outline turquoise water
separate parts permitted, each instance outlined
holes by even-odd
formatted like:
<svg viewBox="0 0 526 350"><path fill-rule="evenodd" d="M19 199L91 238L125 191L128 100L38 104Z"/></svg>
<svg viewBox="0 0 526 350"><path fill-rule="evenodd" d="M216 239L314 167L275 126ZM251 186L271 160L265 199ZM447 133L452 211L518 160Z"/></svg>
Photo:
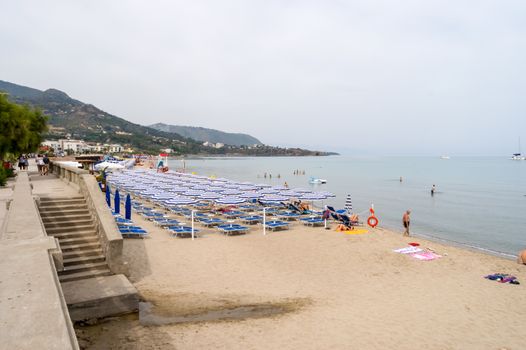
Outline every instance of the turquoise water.
<svg viewBox="0 0 526 350"><path fill-rule="evenodd" d="M402 232L401 217L405 209L411 209L412 233L491 251L515 256L519 250L526 248L526 161L513 161L505 158L491 157L456 157L446 160L435 157L363 157L334 156L330 157L302 157L215 158L185 159L186 170L203 175L213 175L242 181L261 182L283 185L285 181L292 187L302 187L333 192L337 197L318 204L328 204L343 208L347 194L351 195L355 212L365 212L373 203L381 226ZM326 179L328 184L318 185L309 185L310 176ZM171 168L181 168L183 163L179 160L170 160ZM437 193L432 197L429 190L434 183L437 187ZM295 169L305 170L306 175L292 175ZM272 179L262 177L265 172L272 175Z"/></svg>

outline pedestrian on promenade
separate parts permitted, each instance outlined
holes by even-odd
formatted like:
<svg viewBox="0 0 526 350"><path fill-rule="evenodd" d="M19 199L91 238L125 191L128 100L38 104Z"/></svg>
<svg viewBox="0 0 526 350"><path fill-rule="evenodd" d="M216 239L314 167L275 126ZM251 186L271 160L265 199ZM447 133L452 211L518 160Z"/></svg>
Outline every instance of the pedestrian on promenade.
<svg viewBox="0 0 526 350"><path fill-rule="evenodd" d="M402 219L404 228L405 228L404 235L404 236L408 236L410 235L409 231L410 221L410 217L411 211L409 210L407 210L404 214Z"/></svg>
<svg viewBox="0 0 526 350"><path fill-rule="evenodd" d="M49 169L49 165L50 161L46 153L43 158L44 165L43 172L44 175L48 175Z"/></svg>

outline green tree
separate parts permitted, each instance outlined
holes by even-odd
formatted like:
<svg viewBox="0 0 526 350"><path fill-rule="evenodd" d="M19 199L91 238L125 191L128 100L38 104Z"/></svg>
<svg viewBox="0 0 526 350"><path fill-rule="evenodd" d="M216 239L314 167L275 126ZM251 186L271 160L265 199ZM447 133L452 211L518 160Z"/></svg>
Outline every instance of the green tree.
<svg viewBox="0 0 526 350"><path fill-rule="evenodd" d="M17 156L23 153L29 153L37 150L42 141L42 133L47 130L47 117L43 115L40 110L27 107L10 102L5 94L0 94L0 160L4 160L8 154Z"/></svg>

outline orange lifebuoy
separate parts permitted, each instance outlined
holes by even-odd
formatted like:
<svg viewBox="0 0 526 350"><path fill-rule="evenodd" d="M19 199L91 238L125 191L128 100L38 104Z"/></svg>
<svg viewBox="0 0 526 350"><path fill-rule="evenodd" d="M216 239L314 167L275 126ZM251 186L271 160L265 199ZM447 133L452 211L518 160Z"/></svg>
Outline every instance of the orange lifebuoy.
<svg viewBox="0 0 526 350"><path fill-rule="evenodd" d="M373 228L375 228L378 224L379 221L378 220L375 216L370 216L367 221L368 225Z"/></svg>

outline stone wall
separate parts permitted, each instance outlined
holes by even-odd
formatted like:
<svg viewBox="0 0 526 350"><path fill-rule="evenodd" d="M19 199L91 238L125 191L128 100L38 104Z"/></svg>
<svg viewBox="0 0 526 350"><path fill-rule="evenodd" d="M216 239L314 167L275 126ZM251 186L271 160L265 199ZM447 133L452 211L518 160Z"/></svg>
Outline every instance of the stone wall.
<svg viewBox="0 0 526 350"><path fill-rule="evenodd" d="M127 267L122 258L123 240L113 217L108 207L103 194L94 176L90 175L88 171L71 166L62 164L59 162L50 162L50 172L56 174L64 181L78 189L86 200L96 224L100 242L108 265L111 271L116 274L127 274Z"/></svg>

